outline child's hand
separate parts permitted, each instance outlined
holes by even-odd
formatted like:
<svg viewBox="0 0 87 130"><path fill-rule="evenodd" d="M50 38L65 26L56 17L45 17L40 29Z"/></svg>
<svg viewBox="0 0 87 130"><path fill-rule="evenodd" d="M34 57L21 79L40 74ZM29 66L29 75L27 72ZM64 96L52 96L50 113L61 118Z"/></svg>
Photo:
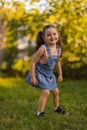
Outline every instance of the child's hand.
<svg viewBox="0 0 87 130"><path fill-rule="evenodd" d="M34 77L35 78L31 78L30 83L34 85L37 85L38 83L37 79Z"/></svg>
<svg viewBox="0 0 87 130"><path fill-rule="evenodd" d="M60 83L63 79L62 75L59 75L58 80Z"/></svg>

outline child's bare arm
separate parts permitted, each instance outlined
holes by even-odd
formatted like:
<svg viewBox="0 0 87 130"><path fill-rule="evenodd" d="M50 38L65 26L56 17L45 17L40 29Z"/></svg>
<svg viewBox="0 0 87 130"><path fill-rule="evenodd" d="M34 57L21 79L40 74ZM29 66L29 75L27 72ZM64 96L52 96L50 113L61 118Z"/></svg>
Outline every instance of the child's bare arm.
<svg viewBox="0 0 87 130"><path fill-rule="evenodd" d="M35 75L35 66L36 64L44 53L44 48L42 47L40 48L39 49L35 54L32 59L30 67L30 71L31 81L32 84L36 85L38 82Z"/></svg>
<svg viewBox="0 0 87 130"><path fill-rule="evenodd" d="M58 81L62 81L63 80L62 73L62 69L60 59L59 59L56 64L56 67L58 71L58 76L59 74L58 78Z"/></svg>

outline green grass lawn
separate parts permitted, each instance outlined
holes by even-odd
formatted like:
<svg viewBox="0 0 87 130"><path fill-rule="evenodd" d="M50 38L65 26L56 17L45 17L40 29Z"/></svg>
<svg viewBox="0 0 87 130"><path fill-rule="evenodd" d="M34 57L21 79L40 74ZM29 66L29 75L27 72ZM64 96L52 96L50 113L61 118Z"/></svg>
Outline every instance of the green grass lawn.
<svg viewBox="0 0 87 130"><path fill-rule="evenodd" d="M24 80L25 79L13 78L0 78L0 130L87 130L87 81L85 80L66 80L61 83L59 83L60 97L60 105L69 112L69 115L67 116L61 115L57 113L56 114L53 110L52 96L50 95L47 102L45 110L46 115L45 118L38 118L34 115L36 115L37 107L38 100L40 95L40 91L38 89L31 87L28 86Z"/></svg>

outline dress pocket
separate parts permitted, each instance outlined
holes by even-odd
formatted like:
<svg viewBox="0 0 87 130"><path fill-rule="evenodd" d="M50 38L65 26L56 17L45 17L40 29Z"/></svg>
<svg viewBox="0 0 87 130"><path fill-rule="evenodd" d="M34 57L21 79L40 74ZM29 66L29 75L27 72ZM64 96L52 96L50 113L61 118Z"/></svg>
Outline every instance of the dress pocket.
<svg viewBox="0 0 87 130"><path fill-rule="evenodd" d="M38 81L38 86L45 86L43 87L47 86L48 86L48 85L50 81L51 80L42 74L38 73L37 72L36 77Z"/></svg>

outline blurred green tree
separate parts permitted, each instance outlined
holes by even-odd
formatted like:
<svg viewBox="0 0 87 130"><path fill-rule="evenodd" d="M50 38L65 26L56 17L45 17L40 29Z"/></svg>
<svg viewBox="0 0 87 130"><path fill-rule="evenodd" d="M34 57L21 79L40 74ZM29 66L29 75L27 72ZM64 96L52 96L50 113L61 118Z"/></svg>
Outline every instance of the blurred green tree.
<svg viewBox="0 0 87 130"><path fill-rule="evenodd" d="M85 0L77 0L79 1L73 0L48 0L44 6L44 10L42 12L40 6L39 9L34 7L29 10L26 10L25 7L25 2L20 2L16 1L16 2L13 0L10 5L10 2L4 2L4 0L2 0L1 3L1 7L0 14L2 14L3 20L4 21L6 21L6 34L7 38L6 43L6 56L5 58L7 69L11 71L12 68L12 71L14 67L12 67L15 62L16 57L17 59L16 52L17 54L16 49L17 41L18 37L23 38L21 37L28 36L29 38L29 44L36 40L36 38L37 32L41 30L43 26L50 23L51 24L56 24L61 34L62 38L64 51L63 56L62 63L63 61L63 68L64 74L68 76L72 75L73 77L78 76L78 77L85 76L86 78L87 74L87 28L87 1ZM35 2L39 2L39 0L34 1L32 0L31 0L30 4L32 5ZM12 6L10 7L12 8L7 8L6 5ZM29 52L31 51L30 48L28 48Z"/></svg>
<svg viewBox="0 0 87 130"><path fill-rule="evenodd" d="M60 31L62 36L64 52L63 59L63 67L65 74L70 75L76 76L76 75L80 76L80 77L84 75L87 76L86 74L87 72L86 70L87 66L87 28L87 1L85 0L78 0L80 1L72 0L58 0L52 1L52 0L48 2L50 3L49 4L50 8L48 11L48 17L47 21L50 21L50 23L54 23L58 25Z"/></svg>

